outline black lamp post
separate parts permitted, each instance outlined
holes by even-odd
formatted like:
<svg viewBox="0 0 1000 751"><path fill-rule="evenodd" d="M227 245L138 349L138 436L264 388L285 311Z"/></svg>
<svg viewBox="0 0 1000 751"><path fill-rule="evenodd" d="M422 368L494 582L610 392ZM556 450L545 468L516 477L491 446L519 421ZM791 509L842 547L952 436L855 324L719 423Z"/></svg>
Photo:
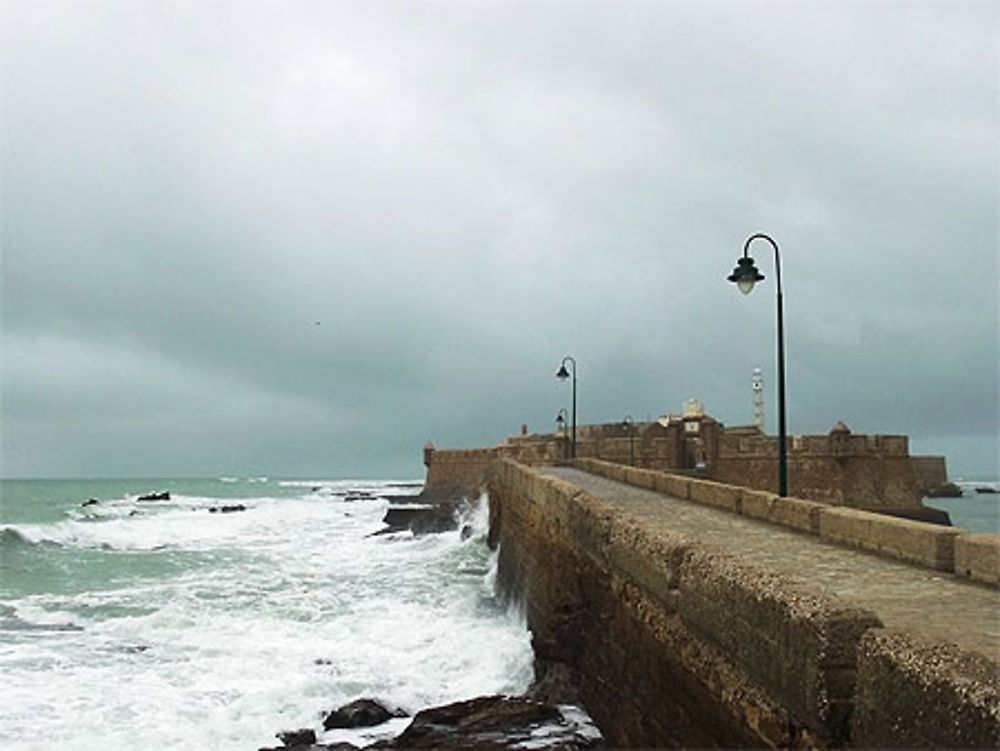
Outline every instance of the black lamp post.
<svg viewBox="0 0 1000 751"><path fill-rule="evenodd" d="M574 358L566 355L563 359L559 370L555 376L561 380L565 380L570 377L570 373L566 368L566 362L572 363L572 420L570 450L570 458L576 458L576 427L577 423L576 390L577 379L576 368L576 362Z"/></svg>
<svg viewBox="0 0 1000 751"><path fill-rule="evenodd" d="M787 446L785 390L783 317L783 306L779 249L775 241L766 234L756 233L748 238L745 244L742 257L738 259L737 266L727 280L736 284L743 294L749 294L757 282L763 281L764 277L755 266L753 258L748 256L748 250L751 242L757 239L766 240L772 247L774 251L777 286L777 367L778 389L779 431L779 496L787 497Z"/></svg>
<svg viewBox="0 0 1000 751"><path fill-rule="evenodd" d="M623 420L622 427L628 431L630 455L630 466L634 466L634 422L631 415L626 415Z"/></svg>
<svg viewBox="0 0 1000 751"><path fill-rule="evenodd" d="M565 438L565 431L567 419L567 414L565 408L560 408L556 417L557 433L561 433ZM564 443L564 461L568 456L569 451L568 448L568 443Z"/></svg>

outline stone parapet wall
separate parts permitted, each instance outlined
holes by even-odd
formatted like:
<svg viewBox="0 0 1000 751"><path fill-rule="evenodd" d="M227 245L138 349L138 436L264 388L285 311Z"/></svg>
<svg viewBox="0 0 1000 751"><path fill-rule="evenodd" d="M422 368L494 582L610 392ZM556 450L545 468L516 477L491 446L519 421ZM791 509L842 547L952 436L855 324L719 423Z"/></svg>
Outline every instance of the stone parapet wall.
<svg viewBox="0 0 1000 751"><path fill-rule="evenodd" d="M499 584L503 593L522 602L532 633L540 679L554 661L566 664L581 677L581 699L613 747L997 747L1000 724L996 663L942 643L925 643L905 633L884 630L877 616L661 525L642 523L622 509L569 483L510 460L498 460L490 474L490 543L499 549ZM818 535L846 510L727 486L584 458L574 462L578 468ZM970 569L996 566L986 548L966 545ZM956 558L962 558L962 536L951 532ZM921 529L911 543L922 550Z"/></svg>
<svg viewBox="0 0 1000 751"><path fill-rule="evenodd" d="M490 481L491 538L500 548L500 583L505 592L522 600L540 663L562 661L582 675L582 699L613 747L721 747L838 745L847 736L856 643L868 628L879 623L874 614L849 608L835 599L796 586L688 538L635 525L608 504L559 479L544 476L511 461L503 461Z"/></svg>
<svg viewBox="0 0 1000 751"><path fill-rule="evenodd" d="M1000 536L971 534L962 529L790 497L783 498L771 493L675 474L629 468L616 463L584 458L572 462L578 468L616 480L780 525L818 536L827 541L859 548L876 554L959 575L991 586L1000 586Z"/></svg>
<svg viewBox="0 0 1000 751"><path fill-rule="evenodd" d="M957 575L996 586L1000 586L1000 535L992 534L963 534L955 539L954 562L954 570Z"/></svg>
<svg viewBox="0 0 1000 751"><path fill-rule="evenodd" d="M866 633L861 640L857 662L857 685L852 724L852 745L862 748L912 749L917 748L1000 748L1000 723L997 716L997 690L998 678L996 665L978 655L962 652L949 644L924 642L903 631L877 629Z"/></svg>
<svg viewBox="0 0 1000 751"><path fill-rule="evenodd" d="M873 552L942 571L951 572L955 571L955 540L963 531L955 528L875 514L855 509L826 507L822 509L819 516L819 536L824 540L853 546Z"/></svg>

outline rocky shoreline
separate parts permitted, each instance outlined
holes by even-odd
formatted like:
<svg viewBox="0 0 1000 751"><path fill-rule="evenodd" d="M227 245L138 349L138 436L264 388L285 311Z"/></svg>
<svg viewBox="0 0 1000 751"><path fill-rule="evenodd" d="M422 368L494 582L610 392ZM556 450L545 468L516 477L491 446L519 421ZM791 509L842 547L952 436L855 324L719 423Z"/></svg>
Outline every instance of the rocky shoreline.
<svg viewBox="0 0 1000 751"><path fill-rule="evenodd" d="M603 739L600 732L578 702L578 684L569 670L559 663L542 663L536 658L536 680L526 693L520 696L483 696L424 709L417 712L403 729L392 737L383 736L392 733L390 723L409 716L397 708L388 707L376 699L364 697L324 714L321 732L313 727L275 732L281 745L262 748L258 751L354 751L382 749L417 749L446 748L461 751L494 751L517 748L534 750L557 749L568 751L604 748ZM461 516L472 508L467 498L445 493L429 493L425 491L415 495L383 496L391 503L383 520L387 527L374 534L384 535L409 531L418 536L458 530ZM380 726L386 726L382 738L359 746L343 740L321 740L321 736L336 735L337 730L370 728L378 736Z"/></svg>
<svg viewBox="0 0 1000 751"><path fill-rule="evenodd" d="M555 705L524 696L515 697L494 695L474 698L422 710L416 713L403 731L394 737L359 746L343 741L319 742L316 730L309 728L276 733L282 745L262 748L258 751L343 751L446 748L458 751L496 751L513 748L578 750L603 748L600 734L585 712L571 705ZM323 730L374 728L400 715L374 700L360 699L331 712L323 722Z"/></svg>

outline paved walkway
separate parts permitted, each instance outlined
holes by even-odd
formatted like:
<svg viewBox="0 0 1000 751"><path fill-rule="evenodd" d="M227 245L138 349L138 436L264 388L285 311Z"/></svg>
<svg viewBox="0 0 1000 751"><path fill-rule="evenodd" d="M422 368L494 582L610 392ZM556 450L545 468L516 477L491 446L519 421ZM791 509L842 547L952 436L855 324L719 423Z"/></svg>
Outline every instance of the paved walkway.
<svg viewBox="0 0 1000 751"><path fill-rule="evenodd" d="M965 650L976 651L1000 661L1000 590L968 582L955 576L873 555L859 550L826 543L816 537L721 510L636 487L571 468L549 467L540 471L564 479L604 499L646 524L686 535L725 550L749 562L786 575L876 613L887 627L904 629L916 635L951 641Z"/></svg>

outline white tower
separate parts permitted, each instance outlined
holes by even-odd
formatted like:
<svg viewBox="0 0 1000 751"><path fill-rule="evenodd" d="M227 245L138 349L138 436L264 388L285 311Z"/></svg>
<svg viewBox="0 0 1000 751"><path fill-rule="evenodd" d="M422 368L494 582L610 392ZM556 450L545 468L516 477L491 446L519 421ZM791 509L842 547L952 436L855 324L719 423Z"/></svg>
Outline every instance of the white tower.
<svg viewBox="0 0 1000 751"><path fill-rule="evenodd" d="M753 408L754 425L762 432L764 432L764 426L763 380L761 368L754 368L752 376Z"/></svg>

